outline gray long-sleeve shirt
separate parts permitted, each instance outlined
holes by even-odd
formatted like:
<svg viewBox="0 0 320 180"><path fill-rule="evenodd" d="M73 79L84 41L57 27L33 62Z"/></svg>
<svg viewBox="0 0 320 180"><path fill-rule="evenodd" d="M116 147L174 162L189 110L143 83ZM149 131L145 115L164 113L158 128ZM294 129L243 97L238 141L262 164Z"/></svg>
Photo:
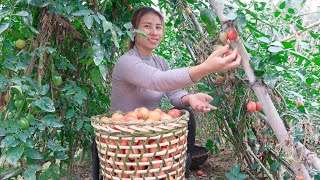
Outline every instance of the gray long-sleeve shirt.
<svg viewBox="0 0 320 180"><path fill-rule="evenodd" d="M110 112L120 111L125 112L131 111L138 107L145 107L152 110L156 108L163 97L166 95L173 106L182 107L181 98L188 93L181 89L193 83L189 75L188 68L171 69L167 61L163 57L154 55L148 56L142 56L135 47L120 57L114 68L112 76L112 82L111 103Z"/></svg>

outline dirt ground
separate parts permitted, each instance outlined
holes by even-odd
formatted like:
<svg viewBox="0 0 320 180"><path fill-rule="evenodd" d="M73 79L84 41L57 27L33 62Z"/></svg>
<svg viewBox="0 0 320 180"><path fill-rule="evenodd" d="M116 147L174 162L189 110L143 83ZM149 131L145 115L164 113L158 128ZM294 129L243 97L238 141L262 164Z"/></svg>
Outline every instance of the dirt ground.
<svg viewBox="0 0 320 180"><path fill-rule="evenodd" d="M187 179L189 180L194 180L198 179L205 180L222 180L227 179L225 175L225 173L230 171L232 165L231 158L231 151L226 149L221 149L221 150L220 154L214 155L210 155L208 159L203 165L199 166L199 168L190 170L192 174L191 177ZM197 173L200 170L204 171L203 172L203 176L198 176Z"/></svg>

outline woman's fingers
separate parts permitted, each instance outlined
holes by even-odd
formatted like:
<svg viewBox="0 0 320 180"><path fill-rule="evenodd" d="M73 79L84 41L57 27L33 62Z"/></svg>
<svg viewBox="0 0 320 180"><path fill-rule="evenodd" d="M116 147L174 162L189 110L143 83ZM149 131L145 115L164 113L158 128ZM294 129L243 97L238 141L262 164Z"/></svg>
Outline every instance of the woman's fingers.
<svg viewBox="0 0 320 180"><path fill-rule="evenodd" d="M229 55L225 57L224 58L225 61L229 63L232 62L237 58L238 54L238 50L236 49L234 49L232 53Z"/></svg>
<svg viewBox="0 0 320 180"><path fill-rule="evenodd" d="M214 51L211 55L215 56L219 56L220 57L225 54L228 50L230 46L229 45L229 44L226 45Z"/></svg>

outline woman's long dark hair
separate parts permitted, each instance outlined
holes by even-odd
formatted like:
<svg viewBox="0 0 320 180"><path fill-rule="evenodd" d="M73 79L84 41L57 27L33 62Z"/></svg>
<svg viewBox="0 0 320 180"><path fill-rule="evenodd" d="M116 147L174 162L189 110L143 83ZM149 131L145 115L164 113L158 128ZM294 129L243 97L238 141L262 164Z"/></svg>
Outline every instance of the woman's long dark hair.
<svg viewBox="0 0 320 180"><path fill-rule="evenodd" d="M151 7L140 7L139 9L135 10L135 11L132 16L131 19L132 26L135 30L136 29L142 17L147 14L152 13L158 16L163 24L164 20L164 19L160 12L159 12ZM132 49L134 47L135 43L135 41L130 41L129 49Z"/></svg>

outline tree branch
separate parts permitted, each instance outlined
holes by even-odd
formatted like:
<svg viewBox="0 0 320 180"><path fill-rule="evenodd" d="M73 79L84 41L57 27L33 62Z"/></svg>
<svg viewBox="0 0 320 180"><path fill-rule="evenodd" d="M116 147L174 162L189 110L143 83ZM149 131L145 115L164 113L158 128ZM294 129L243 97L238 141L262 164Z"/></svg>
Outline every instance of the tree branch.
<svg viewBox="0 0 320 180"><path fill-rule="evenodd" d="M287 41L292 39L297 35L299 35L311 28L315 26L320 25L320 21L316 22L312 24L311 24L308 26L303 30L301 30L294 34L288 37L282 39L281 42L283 41Z"/></svg>
<svg viewBox="0 0 320 180"><path fill-rule="evenodd" d="M249 80L251 86L261 104L266 115L270 126L273 130L277 137L280 143L281 148L282 148L286 155L292 155L294 160L292 166L296 176L303 176L305 180L310 180L311 178L305 166L299 162L299 156L296 150L293 146L293 140L289 135L275 107L268 93L267 87L263 84L261 80L256 80L253 68L251 67L249 62L250 58L248 53L241 39L238 37L232 44L238 49L240 54L242 58L242 66L245 72L245 73ZM223 9L223 5L219 5L215 0L211 0L211 3L217 13L218 17L222 23L226 20L222 13Z"/></svg>

